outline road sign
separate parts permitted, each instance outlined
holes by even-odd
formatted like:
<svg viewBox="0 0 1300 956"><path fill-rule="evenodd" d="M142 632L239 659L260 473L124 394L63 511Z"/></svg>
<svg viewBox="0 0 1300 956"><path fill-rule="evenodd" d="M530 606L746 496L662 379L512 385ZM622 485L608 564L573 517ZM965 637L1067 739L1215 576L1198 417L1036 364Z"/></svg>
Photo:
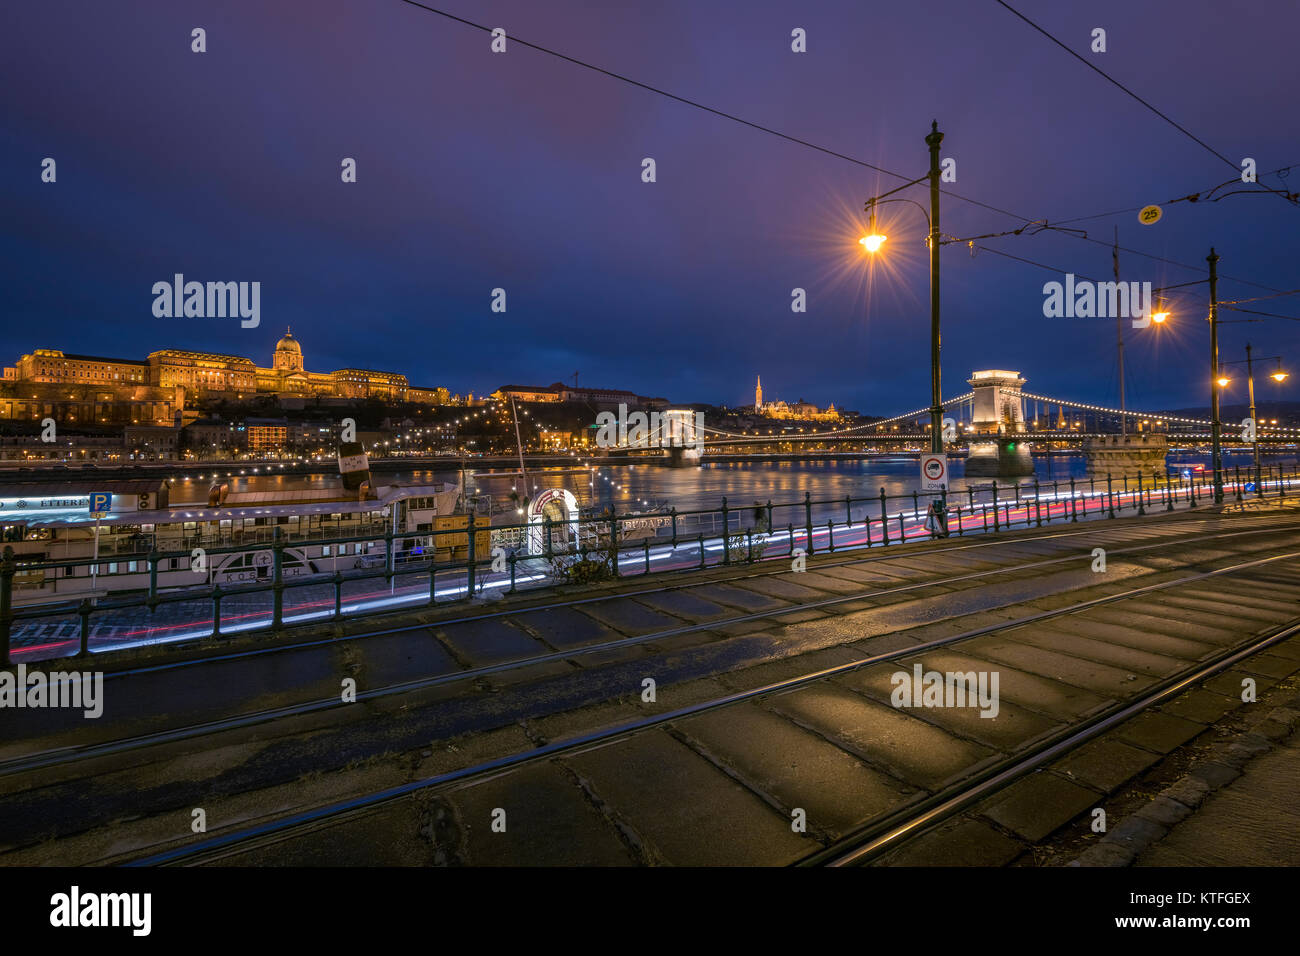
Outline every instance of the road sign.
<svg viewBox="0 0 1300 956"><path fill-rule="evenodd" d="M101 492L93 492L89 494L89 505L88 510L91 517L99 518L107 515L111 510L111 493Z"/></svg>
<svg viewBox="0 0 1300 956"><path fill-rule="evenodd" d="M940 490L948 484L948 471L946 454L928 454L921 457L920 463L921 481L922 489L927 491Z"/></svg>
<svg viewBox="0 0 1300 956"><path fill-rule="evenodd" d="M1162 216L1162 210L1160 206L1156 205L1148 205L1139 211L1139 221L1145 225L1152 225L1159 221Z"/></svg>

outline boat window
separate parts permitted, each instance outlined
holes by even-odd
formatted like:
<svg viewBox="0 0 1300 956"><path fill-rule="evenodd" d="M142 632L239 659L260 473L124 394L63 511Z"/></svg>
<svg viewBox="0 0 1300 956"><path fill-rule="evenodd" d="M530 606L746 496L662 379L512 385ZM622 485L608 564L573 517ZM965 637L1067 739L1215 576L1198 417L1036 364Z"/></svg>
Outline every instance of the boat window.
<svg viewBox="0 0 1300 956"><path fill-rule="evenodd" d="M322 547L322 556L327 557L331 556L331 546L326 545Z"/></svg>

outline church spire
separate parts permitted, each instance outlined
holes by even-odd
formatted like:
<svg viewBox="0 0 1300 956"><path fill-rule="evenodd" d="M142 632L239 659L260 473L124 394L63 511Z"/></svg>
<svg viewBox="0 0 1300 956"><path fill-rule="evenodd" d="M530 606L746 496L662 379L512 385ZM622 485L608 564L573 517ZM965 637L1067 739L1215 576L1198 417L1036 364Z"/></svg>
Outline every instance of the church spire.
<svg viewBox="0 0 1300 956"><path fill-rule="evenodd" d="M763 404L763 396L761 384L761 375L757 377L755 396L755 411L761 411Z"/></svg>

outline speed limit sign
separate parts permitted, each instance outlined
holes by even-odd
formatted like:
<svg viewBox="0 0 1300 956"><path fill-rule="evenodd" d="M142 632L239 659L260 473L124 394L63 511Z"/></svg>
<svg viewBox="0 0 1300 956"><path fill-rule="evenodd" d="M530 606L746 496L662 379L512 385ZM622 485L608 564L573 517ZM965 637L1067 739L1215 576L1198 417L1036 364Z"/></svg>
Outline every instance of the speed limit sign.
<svg viewBox="0 0 1300 956"><path fill-rule="evenodd" d="M922 490L934 491L943 489L948 482L948 471L946 454L928 454L921 457L920 468Z"/></svg>

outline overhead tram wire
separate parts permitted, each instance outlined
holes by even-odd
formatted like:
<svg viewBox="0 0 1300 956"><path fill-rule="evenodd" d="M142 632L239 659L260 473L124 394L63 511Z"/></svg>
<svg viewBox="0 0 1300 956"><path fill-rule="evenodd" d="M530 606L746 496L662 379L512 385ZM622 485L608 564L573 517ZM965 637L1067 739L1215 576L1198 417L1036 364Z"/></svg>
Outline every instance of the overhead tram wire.
<svg viewBox="0 0 1300 956"><path fill-rule="evenodd" d="M913 178L834 150L701 103L516 36L508 36L509 41L591 71L778 138L892 177L910 183ZM1055 230L1057 226L1042 218L1032 218L941 188L941 194L1022 222L1026 228L1037 224L1042 227L1034 233L1045 230ZM414 0L399 0L404 4L489 34L493 28ZM1209 271L1202 267L1179 262L1125 247L1119 247L1122 251L1203 273ZM1219 272L1218 279L1237 282L1272 292L1279 291L1272 287ZM1060 230L1062 234L1111 248L1113 243L1089 237L1080 230ZM1008 234L1024 233L1023 227Z"/></svg>
<svg viewBox="0 0 1300 956"><path fill-rule="evenodd" d="M1218 151L1119 81L1112 77L1099 67L1078 53L1052 34L1017 10L1004 0L994 1L1102 77L1226 164L1240 174L1241 166ZM1293 202L1285 192L1263 187L1265 191L1276 193Z"/></svg>

